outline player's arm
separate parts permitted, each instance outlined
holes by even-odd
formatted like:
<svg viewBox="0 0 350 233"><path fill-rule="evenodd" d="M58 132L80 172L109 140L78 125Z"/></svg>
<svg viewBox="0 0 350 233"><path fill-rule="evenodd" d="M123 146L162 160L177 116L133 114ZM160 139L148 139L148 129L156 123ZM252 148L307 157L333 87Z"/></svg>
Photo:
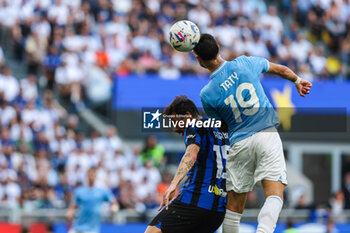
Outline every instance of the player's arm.
<svg viewBox="0 0 350 233"><path fill-rule="evenodd" d="M198 153L200 149L198 145L193 143L193 144L188 145L185 153L181 160L175 176L172 181L169 187L164 194L162 202L159 208L160 211L164 205L168 210L168 204L170 200L172 200L175 194L178 185L181 181L191 169L195 163L197 158Z"/></svg>
<svg viewBox="0 0 350 233"><path fill-rule="evenodd" d="M71 204L68 209L67 212L66 217L68 221L68 222L72 222L74 218L77 206L76 204Z"/></svg>
<svg viewBox="0 0 350 233"><path fill-rule="evenodd" d="M279 75L281 77L290 81L294 83L297 89L300 96L305 97L305 94L309 94L310 89L312 86L313 85L309 82L299 77L289 68L283 65L278 64L270 62L269 63L269 68L267 72L273 74Z"/></svg>
<svg viewBox="0 0 350 233"><path fill-rule="evenodd" d="M111 191L112 190L106 189L104 189L104 201L109 203L110 205L110 211L111 215L114 215L119 209L119 204L115 197Z"/></svg>
<svg viewBox="0 0 350 233"><path fill-rule="evenodd" d="M186 175L191 169L196 161L198 153L200 149L200 147L196 144L190 144L187 148L185 153L181 160L175 176L172 181L171 184L177 186Z"/></svg>

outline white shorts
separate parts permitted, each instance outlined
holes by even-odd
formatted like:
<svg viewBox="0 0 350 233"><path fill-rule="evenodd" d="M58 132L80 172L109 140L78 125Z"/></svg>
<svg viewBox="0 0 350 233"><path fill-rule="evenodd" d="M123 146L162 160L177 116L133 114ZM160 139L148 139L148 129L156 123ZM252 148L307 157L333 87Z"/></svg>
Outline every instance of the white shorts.
<svg viewBox="0 0 350 233"><path fill-rule="evenodd" d="M271 127L258 132L249 137L235 143L230 148L226 164L227 181L226 186L227 192L232 190L237 193L245 193L251 191L256 183L264 180L279 181L286 185L287 185L287 180L286 167L281 139L275 127Z"/></svg>

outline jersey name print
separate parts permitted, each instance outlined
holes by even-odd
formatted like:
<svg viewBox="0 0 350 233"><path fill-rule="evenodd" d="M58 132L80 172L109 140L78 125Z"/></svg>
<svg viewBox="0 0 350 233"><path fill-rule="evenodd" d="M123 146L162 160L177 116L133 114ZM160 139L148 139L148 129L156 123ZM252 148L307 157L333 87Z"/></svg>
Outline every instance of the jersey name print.
<svg viewBox="0 0 350 233"><path fill-rule="evenodd" d="M226 61L215 71L210 75L211 79L209 83L202 89L200 95L203 107L209 117L222 120L228 125L230 144L237 142L246 138L261 130L278 125L278 116L266 95L260 82L260 75L269 70L269 64L267 60L263 58L241 56L231 61Z"/></svg>

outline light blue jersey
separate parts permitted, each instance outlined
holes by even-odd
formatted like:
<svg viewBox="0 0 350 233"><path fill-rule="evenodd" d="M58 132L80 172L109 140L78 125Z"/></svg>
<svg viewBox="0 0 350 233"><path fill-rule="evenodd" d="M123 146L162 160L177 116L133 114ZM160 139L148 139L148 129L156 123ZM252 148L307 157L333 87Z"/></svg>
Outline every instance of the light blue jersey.
<svg viewBox="0 0 350 233"><path fill-rule="evenodd" d="M264 58L240 56L232 61L226 61L216 70L210 76L211 80L201 91L200 95L203 107L208 116L214 118L223 120L228 125L230 141L231 145L236 142L248 137L261 130L278 125L278 116L267 97L260 82L260 74L269 71L269 62Z"/></svg>
<svg viewBox="0 0 350 233"><path fill-rule="evenodd" d="M89 188L91 187L80 187L75 190L73 200L73 204L77 204L77 213L75 218L73 222L73 229L77 232L99 232L101 215L101 209L103 202L110 202L114 201L113 194L107 189L99 188L95 187Z"/></svg>

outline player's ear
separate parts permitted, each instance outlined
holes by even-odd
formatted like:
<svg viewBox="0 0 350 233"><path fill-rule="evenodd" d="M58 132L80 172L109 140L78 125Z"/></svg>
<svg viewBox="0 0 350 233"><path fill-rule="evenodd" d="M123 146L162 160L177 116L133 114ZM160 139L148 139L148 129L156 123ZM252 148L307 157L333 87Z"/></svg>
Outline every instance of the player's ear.
<svg viewBox="0 0 350 233"><path fill-rule="evenodd" d="M192 51L193 53L198 62L200 62L200 58L193 49Z"/></svg>
<svg viewBox="0 0 350 233"><path fill-rule="evenodd" d="M202 59L198 56L196 56L196 58L198 62L202 67L206 68L206 66L204 64Z"/></svg>
<svg viewBox="0 0 350 233"><path fill-rule="evenodd" d="M185 115L187 116L185 117L189 117L192 118L193 117L191 113L187 111Z"/></svg>
<svg viewBox="0 0 350 233"><path fill-rule="evenodd" d="M201 58L199 56L194 53L196 60L200 63L201 62Z"/></svg>
<svg viewBox="0 0 350 233"><path fill-rule="evenodd" d="M217 47L218 47L218 51L220 51L220 45L217 39L215 38L214 37Z"/></svg>

